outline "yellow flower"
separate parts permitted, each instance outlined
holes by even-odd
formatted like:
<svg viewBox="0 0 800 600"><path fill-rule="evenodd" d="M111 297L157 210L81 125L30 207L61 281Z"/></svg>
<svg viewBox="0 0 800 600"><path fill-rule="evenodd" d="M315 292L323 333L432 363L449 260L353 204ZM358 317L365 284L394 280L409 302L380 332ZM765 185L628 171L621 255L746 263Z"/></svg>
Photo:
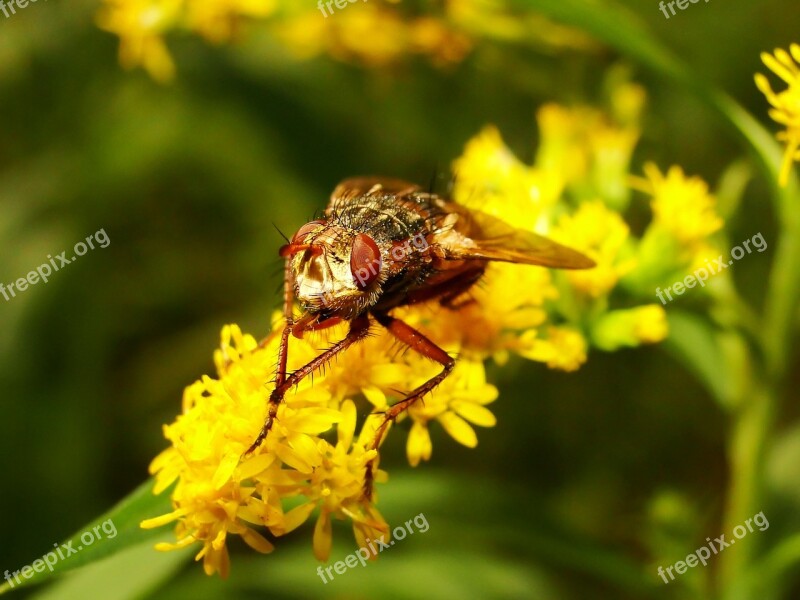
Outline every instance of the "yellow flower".
<svg viewBox="0 0 800 600"><path fill-rule="evenodd" d="M368 462L379 458L371 444L383 414L374 412L364 422L356 440L356 404L345 396L356 391L385 408L388 394L397 395L397 388L411 390L435 372L435 367L415 353L399 358L390 350L395 341L386 331L365 341L364 351L341 355L343 361L312 379L308 377L286 395L269 436L252 455L242 458L263 424L266 407L265 384L274 378L281 320L274 319L274 333L261 344L234 325L223 327L221 348L214 355L219 379L204 377L185 389L182 414L163 431L172 445L153 460L150 469L156 478L155 494L177 482L172 495L174 512L143 522L142 527L155 527L176 521L177 543L157 545L159 550L171 550L199 542L203 545L195 559L202 559L206 573L227 576L230 568L226 544L229 535L237 535L259 552L271 552L275 546L255 528L264 527L277 538L301 526L316 509L319 513L313 533L314 556L327 561L331 546L331 519L350 519L358 545L369 548L368 541L388 537L389 528L374 504L376 494L369 500L363 495ZM442 405L431 417L419 402L419 423L434 418L460 442L474 447L478 440L463 417L478 425L493 425L493 416L481 407L496 398L496 389L485 383L482 362L466 362L444 383L430 407ZM342 325L302 340L291 339L288 370L294 370L316 356L319 343L325 345L344 332ZM338 422L338 442L334 446L321 436ZM305 500L286 512L286 500L300 496ZM354 377L349 368L361 365L367 378ZM387 473L378 470L374 481L385 482Z"/></svg>
<svg viewBox="0 0 800 600"><path fill-rule="evenodd" d="M765 96L772 107L769 111L770 118L785 127L785 131L779 133L777 138L787 143L780 172L779 182L782 187L787 184L793 160L800 160L800 107L800 70L797 64L800 60L800 45L793 43L790 47L791 54L782 49L776 49L772 55L765 52L761 54L761 58L765 65L788 85L787 89L776 94L773 90L767 78L761 74L755 74L755 82L758 88Z"/></svg>
<svg viewBox="0 0 800 600"><path fill-rule="evenodd" d="M547 329L547 337L543 339L537 331L526 331L519 339L517 351L520 355L531 360L546 363L548 367L566 371L576 371L587 359L587 342L583 335L573 328L552 326Z"/></svg>
<svg viewBox="0 0 800 600"><path fill-rule="evenodd" d="M182 4L182 0L106 0L97 17L98 27L120 36L119 59L124 68L143 66L153 78L159 81L168 81L174 76L175 66L162 38L164 32L174 27L178 19Z"/></svg>
<svg viewBox="0 0 800 600"><path fill-rule="evenodd" d="M320 507L320 513L314 529L313 546L315 556L322 561L327 561L330 554L332 539L331 517L352 519L356 539L362 535L374 539L390 533L388 526L375 507L362 498L367 462L376 457L378 451L365 449L363 443L353 443L356 424L356 407L352 401L348 400L341 404L343 418L338 427L338 441L335 447L325 441L319 442L324 448L322 461L313 471L307 485L299 491L308 498L308 502L296 508L298 515L307 517L313 509Z"/></svg>
<svg viewBox="0 0 800 600"><path fill-rule="evenodd" d="M640 134L636 125L644 98L644 91L638 86L627 84L616 89L612 97L615 111L626 125L616 125L602 112L593 108L582 106L569 108L554 104L543 105L537 112L541 140L537 153L535 164L545 171L558 173L565 183L578 189L587 188L592 195L601 194L607 203L619 209L624 208L628 192L626 181L629 163Z"/></svg>
<svg viewBox="0 0 800 600"><path fill-rule="evenodd" d="M328 50L333 57L342 60L356 60L369 66L378 67L393 63L407 52L409 43L407 26L396 11L379 5L366 3L359 5L357 10L343 10L329 19L329 43ZM320 15L314 15L317 19ZM379 31L380 35L375 34Z"/></svg>
<svg viewBox="0 0 800 600"><path fill-rule="evenodd" d="M629 177L631 186L651 196L650 203L653 217L636 248L636 263L633 271L623 277L623 286L630 290L651 297L654 290L660 286L671 285L676 279L680 279L711 258L720 254L714 248L713 235L723 226L723 221L717 212L715 197L709 192L708 185L698 177L687 177L679 166L671 166L665 175L653 164L648 162L643 169L647 178Z"/></svg>
<svg viewBox="0 0 800 600"><path fill-rule="evenodd" d="M264 22L264 31L271 34L298 58L309 58L324 52L339 60L358 63L371 67L384 67L413 55L427 56L436 64L446 65L461 61L473 47L472 39L460 26L451 24L451 19L433 16L410 17L396 7L377 2L361 3L347 10L339 8L332 14L312 3L304 6L284 0L164 0L104 0L97 18L100 27L120 37L120 60L125 67L143 66L156 80L167 81L173 77L175 69L164 38L174 31L190 31L215 44L229 42L245 22Z"/></svg>
<svg viewBox="0 0 800 600"><path fill-rule="evenodd" d="M544 268L504 263L488 265L484 276L478 285L473 287L463 299L463 304L457 311L436 307L421 315L416 311L400 312L403 318L418 327L444 347L459 351L460 355L481 360L490 356L501 365L507 358L507 350L515 348L515 341L521 332L542 325L547 319L546 302L559 296L551 282L550 272Z"/></svg>
<svg viewBox="0 0 800 600"><path fill-rule="evenodd" d="M214 43L221 43L229 40L235 31L237 24L244 18L264 18L272 14L277 7L277 0L193 0L185 3L185 24L190 30L198 32L206 39Z"/></svg>
<svg viewBox="0 0 800 600"><path fill-rule="evenodd" d="M545 170L559 173L566 184L586 176L589 167L590 155L590 148L587 142L589 132L597 129L602 124L602 116L599 111L586 107L580 107L571 109L552 103L541 106L537 112L537 120L541 140L537 153L536 164Z"/></svg>
<svg viewBox="0 0 800 600"><path fill-rule="evenodd" d="M704 240L708 236L722 228L723 222L716 212L716 199L709 193L708 186L703 180L697 177L687 177L679 166L671 166L664 176L652 162L643 167L647 180L642 187L652 195L651 206L653 213L653 225L666 231L680 243L686 245L693 245Z"/></svg>
<svg viewBox="0 0 800 600"><path fill-rule="evenodd" d="M428 426L429 421L436 420L453 439L465 446L473 448L477 445L477 437L470 423L484 427L493 427L496 423L495 416L484 406L496 400L498 394L497 389L486 382L483 363L478 361L460 360L449 378L422 402L414 404L408 412L413 424L407 440L407 455L411 466L417 466L421 460L430 460L432 448ZM431 365L419 358L420 384L435 373L436 367L431 370Z"/></svg>
<svg viewBox="0 0 800 600"><path fill-rule="evenodd" d="M144 522L143 527L155 527L177 519L177 545L161 545L158 549L171 549L199 541L204 544L196 559L203 559L206 572L227 576L229 565L225 545L228 534L239 535L257 551L272 551L273 545L253 529L252 525L266 526L273 535L282 535L300 524L291 514L284 514L278 489L286 495L295 494L326 457L317 436L342 419L340 411L327 408L324 390L311 390L311 384L304 382L289 394L279 410L275 428L264 444L245 460L240 459L264 421L264 382L274 375L277 340L273 339L261 348L252 336L242 334L237 326L225 326L222 333L222 347L215 356L220 379L205 377L187 388L184 395L183 412L174 423L165 427L165 437L173 444L152 462L150 469L156 476L156 494L178 479L172 498L176 510L168 515Z"/></svg>
<svg viewBox="0 0 800 600"><path fill-rule="evenodd" d="M611 211L601 201L597 201L582 203L575 214L562 216L552 234L553 239L581 251L597 263L595 268L583 271L568 272L567 276L571 284L578 290L595 298L607 294L614 288L621 277L631 270L634 265L634 260L625 256L623 251L629 236L629 229L618 213Z"/></svg>
<svg viewBox="0 0 800 600"><path fill-rule="evenodd" d="M545 47L547 51L566 49L592 50L600 48L597 42L579 30L561 25L537 14L528 13L514 13L508 10L507 3L501 0L447 0L446 5L448 19L473 36L500 40L508 42L522 42Z"/></svg>
<svg viewBox="0 0 800 600"><path fill-rule="evenodd" d="M460 62L472 48L472 42L468 36L449 27L441 20L430 17L422 17L411 23L410 28L411 43L413 52L429 56L437 63L444 65Z"/></svg>
<svg viewBox="0 0 800 600"><path fill-rule="evenodd" d="M536 225L542 222L542 216L558 200L562 187L560 179L547 171L531 168L522 163L504 143L496 126L487 126L476 136L468 142L462 156L454 162L455 184L453 191L454 200L463 205L479 210L508 221L512 220L517 227L533 230Z"/></svg>
<svg viewBox="0 0 800 600"><path fill-rule="evenodd" d="M660 305L651 304L633 309L634 315L633 333L634 337L638 342L651 344L660 342L667 338L668 330L668 325L664 309Z"/></svg>
<svg viewBox="0 0 800 600"><path fill-rule="evenodd" d="M663 341L666 337L668 332L668 326L664 309L661 305L651 304L630 309L611 311L599 319L594 325L592 331L592 341L598 347L611 352L621 347L631 347Z"/></svg>

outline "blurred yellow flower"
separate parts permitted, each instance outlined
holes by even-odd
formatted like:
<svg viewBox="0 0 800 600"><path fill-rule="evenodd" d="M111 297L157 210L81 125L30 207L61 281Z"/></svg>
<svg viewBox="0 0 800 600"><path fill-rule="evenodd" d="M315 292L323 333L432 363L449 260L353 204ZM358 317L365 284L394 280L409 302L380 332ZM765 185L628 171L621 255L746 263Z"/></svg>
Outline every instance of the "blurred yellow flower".
<svg viewBox="0 0 800 600"><path fill-rule="evenodd" d="M394 5L377 0L331 14L321 12L315 2L303 6L283 0L195 0L188 2L181 0L103 0L97 19L99 27L118 36L120 40L120 62L127 68L142 66L157 81L168 81L174 77L175 67L164 38L175 31L188 31L199 35L209 42L218 44L227 42L234 38L245 23L261 24L263 32L272 35L297 57L308 58L325 53L338 60L355 62L371 67L382 67L414 55L428 56L434 64L445 65L461 61L471 50L473 43L469 35L450 22L446 15L411 17Z"/></svg>
<svg viewBox="0 0 800 600"><path fill-rule="evenodd" d="M667 337L668 331L668 326L666 318L666 313L662 306L651 304L633 309L634 314L633 335L636 341L643 343L656 343L662 341Z"/></svg>
<svg viewBox="0 0 800 600"><path fill-rule="evenodd" d="M608 351L612 351L624 347L632 347L660 342L666 338L668 333L668 326L663 305L651 304L630 309L611 311L599 319L593 326L591 335L593 343L598 347Z"/></svg>
<svg viewBox="0 0 800 600"><path fill-rule="evenodd" d="M665 175L661 173L655 164L649 163L644 168L647 181L643 188L652 195L651 206L653 213L653 225L666 231L682 244L692 246L702 241L711 234L721 229L723 222L716 212L716 200L709 192L707 183L697 177L687 177L679 166L671 166Z"/></svg>
<svg viewBox="0 0 800 600"><path fill-rule="evenodd" d="M644 103L645 93L641 86L625 82L615 88L610 99L611 115L589 106L566 107L555 104L544 104L537 112L537 121L540 132L540 141L535 162L536 166L548 173L557 173L565 186L570 187L576 194L600 195L606 204L618 211L625 208L629 192L627 182L629 163L635 146L639 138L638 119Z"/></svg>
<svg viewBox="0 0 800 600"><path fill-rule="evenodd" d="M625 257L622 251L628 240L629 228L619 214L608 209L602 201L597 200L581 204L575 214L561 216L551 235L553 239L582 252L594 260L598 264L594 269L568 272L567 276L574 288L595 298L609 293L616 285L621 277L633 268L635 260L629 257Z"/></svg>
<svg viewBox="0 0 800 600"><path fill-rule="evenodd" d="M496 127L488 126L468 142L462 156L454 162L455 183L453 191L454 200L463 205L503 218L509 218L520 228L533 229L542 216L558 199L562 189L560 177L546 170L540 170L529 167L517 159L511 150L506 147Z"/></svg>
<svg viewBox="0 0 800 600"><path fill-rule="evenodd" d="M473 37L530 44L546 48L551 51L561 49L596 50L601 47L594 39L579 30L562 25L535 13L510 10L508 3L503 0L446 0L445 5L448 19Z"/></svg>
<svg viewBox="0 0 800 600"><path fill-rule="evenodd" d="M787 184L793 160L800 160L800 86L800 70L797 64L800 60L800 45L794 43L789 46L791 54L782 49L776 49L772 55L765 52L761 54L761 59L767 67L787 84L788 88L781 92L775 93L765 75L759 73L755 75L755 82L758 88L765 96L772 107L768 112L771 118L785 127L785 131L779 133L777 138L787 143L780 172L779 182L782 187Z"/></svg>
<svg viewBox="0 0 800 600"><path fill-rule="evenodd" d="M184 4L186 27L197 32L210 42L221 43L229 40L236 30L238 24L243 18L264 18L270 16L278 7L278 0L193 0Z"/></svg>
<svg viewBox="0 0 800 600"><path fill-rule="evenodd" d="M177 21L183 4L182 0L107 0L98 13L97 22L99 27L120 37L119 59L124 68L131 68L142 65L151 76L158 81L168 81L174 76L175 66L162 37L165 32L173 27Z"/></svg>
<svg viewBox="0 0 800 600"><path fill-rule="evenodd" d="M636 262L631 272L623 276L622 284L630 290L650 295L659 287L681 279L707 260L720 255L711 237L723 227L723 221L717 211L717 202L704 181L698 177L687 176L679 166L671 166L664 175L653 163L647 163L644 167L645 178L630 176L629 180L632 187L650 196L650 206L653 216L636 248L635 254Z"/></svg>
<svg viewBox="0 0 800 600"><path fill-rule="evenodd" d="M517 350L521 356L532 360L546 363L548 367L566 371L576 371L587 359L588 345L583 335L578 331L572 328L550 326L546 332L546 337L541 337L537 331L529 331L522 335L518 343Z"/></svg>

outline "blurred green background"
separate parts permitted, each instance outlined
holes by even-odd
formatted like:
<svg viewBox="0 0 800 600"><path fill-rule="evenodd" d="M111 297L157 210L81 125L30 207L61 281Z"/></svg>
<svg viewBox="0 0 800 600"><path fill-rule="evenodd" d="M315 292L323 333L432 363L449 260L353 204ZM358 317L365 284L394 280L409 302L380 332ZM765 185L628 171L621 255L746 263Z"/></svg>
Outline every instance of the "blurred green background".
<svg viewBox="0 0 800 600"><path fill-rule="evenodd" d="M251 38L218 48L189 35L170 39L180 73L173 85L158 85L140 71L126 72L117 64L117 39L94 26L95 2L50 0L0 20L0 282L13 281L102 227L111 241L8 302L0 298L0 354L3 542L0 546L0 569L14 570L40 556L144 481L148 463L165 445L160 428L179 412L182 388L212 370L211 354L223 323L235 322L256 335L267 333L270 313L279 303L278 228L289 233L321 209L337 181L356 174L386 174L426 183L434 173L445 174L467 140L487 123L495 123L518 156L530 161L536 145L535 110L542 102L596 102L604 70L621 63L614 51L545 53L496 43L481 44L460 64L442 70L415 58L394 69L368 69L324 57L299 63L271 38ZM493 408L499 425L480 432L477 450L462 448L434 427L434 457L417 469L407 467L402 436L390 437L383 460L392 477L381 493L381 511L395 525L423 512L431 528L398 544L376 564L350 570L326 586L318 580L310 542L312 524L278 541L275 554L264 557L234 543L230 581L207 578L197 564L147 551L131 559L143 573L164 570L145 584L125 586L112 568L59 589L33 589L45 597L122 598L683 598L700 568L691 570L679 584L663 585L655 570L683 558L704 542L726 531L721 519L730 472L725 452L729 420L689 372L663 346L594 355L577 374L562 374L522 360L491 373L502 394ZM765 101L752 82L761 51L799 41L800 5L788 0L703 2L666 21L653 0L624 3L705 80L728 92L768 126ZM667 80L628 62L650 95L633 171L646 160L679 165L715 185L724 168L747 151L706 107ZM777 437L768 452L769 530L752 534L765 548L800 528L800 432L793 390L780 409ZM741 210L727 226L732 240L742 240L761 230L768 242L775 239L774 217L764 181L757 178L747 189ZM759 304L771 251L738 262L734 276L744 296ZM332 560L340 560L355 548L348 527L338 524ZM790 568L779 597L798 597L800 580ZM800 385L797 355L792 360L790 391Z"/></svg>

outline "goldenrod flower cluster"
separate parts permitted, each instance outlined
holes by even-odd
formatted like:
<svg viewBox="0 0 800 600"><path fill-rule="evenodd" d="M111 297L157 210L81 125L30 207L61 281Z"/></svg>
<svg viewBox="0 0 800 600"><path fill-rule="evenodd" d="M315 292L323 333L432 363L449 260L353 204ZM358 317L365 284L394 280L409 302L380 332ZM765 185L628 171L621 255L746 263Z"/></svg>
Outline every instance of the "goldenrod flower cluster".
<svg viewBox="0 0 800 600"><path fill-rule="evenodd" d="M468 52L471 46L469 37L443 20L424 16L409 18L401 13L398 6L377 0L348 6L331 14L319 11L315 2L302 3L274 0L105 0L97 18L98 26L120 37L120 61L125 68L141 66L155 79L166 82L175 76L175 64L165 42L168 34L178 31L187 31L196 34L213 43L221 43L251 35L267 34L277 39L293 54L304 59L324 53L343 60L354 60L370 66L381 66L392 63L407 55L418 54L428 56L434 62L443 64L460 61Z"/></svg>
<svg viewBox="0 0 800 600"><path fill-rule="evenodd" d="M499 391L486 380L485 360L503 363L513 354L570 372L585 362L591 347L608 350L659 342L668 334L663 307L640 298L654 298L640 265L661 266L660 275L688 268L721 223L705 185L674 167L663 174L652 165L645 168L645 178L633 182L649 194L653 217L642 238L633 237L623 215L632 195L627 167L638 135L636 121L645 93L630 83L618 88L609 114L585 107L543 106L539 113L541 141L535 164L527 166L505 145L498 130L490 125L470 141L456 164L455 201L497 216L514 225L544 234L582 251L598 263L592 271L559 272L525 265L490 263L484 278L452 310L433 303L399 309L393 313L459 358L452 375L390 427L405 436L408 462L415 466L433 456L430 429L439 426L456 441L471 448L477 445L476 427L493 427L496 419L489 408ZM368 449L386 408L438 372L439 366L413 352L397 352L397 341L375 324L373 334L287 394L271 432L254 454L242 457L263 425L271 382L275 376L282 317L276 313L271 332L261 343L234 325L223 327L221 348L215 353L216 377L204 377L185 389L182 414L163 431L171 445L152 462L157 494L175 483L172 498L175 511L142 524L148 528L176 521L177 544L160 546L163 550L198 543L206 572L227 575L229 568L226 540L236 534L257 551L272 552L274 538L285 535L315 515L312 550L321 561L329 558L333 519L350 521L358 545L366 548L368 539L388 538L390 529L376 507L377 493L368 500L362 495L366 465L379 451ZM299 339L290 338L288 370L296 370L346 333L346 323ZM376 481L386 482L387 474L379 470Z"/></svg>
<svg viewBox="0 0 800 600"><path fill-rule="evenodd" d="M787 84L787 89L777 93L773 91L768 79L762 74L755 74L755 81L758 88L765 96L772 107L769 112L770 117L786 129L776 136L787 145L786 147L779 177L779 182L781 186L787 185L793 161L800 160L800 69L798 65L800 61L800 45L791 43L790 52L777 48L772 55L765 52L761 54L762 61L770 70Z"/></svg>
<svg viewBox="0 0 800 600"><path fill-rule="evenodd" d="M344 8L328 7L326 1L292 2L286 0L104 0L97 17L98 26L120 38L119 57L125 68L142 67L156 80L169 81L174 77L176 68L166 42L167 36L179 32L190 32L216 44L265 36L276 41L291 54L302 59L325 54L339 60L353 62L371 67L386 67L412 56L425 56L438 67L461 62L472 50L478 38L537 45L549 49L576 48L584 50L597 48L597 44L584 34L528 13L511 14L503 0L444 0L437 12L419 15L398 1L376 0L344 4Z"/></svg>

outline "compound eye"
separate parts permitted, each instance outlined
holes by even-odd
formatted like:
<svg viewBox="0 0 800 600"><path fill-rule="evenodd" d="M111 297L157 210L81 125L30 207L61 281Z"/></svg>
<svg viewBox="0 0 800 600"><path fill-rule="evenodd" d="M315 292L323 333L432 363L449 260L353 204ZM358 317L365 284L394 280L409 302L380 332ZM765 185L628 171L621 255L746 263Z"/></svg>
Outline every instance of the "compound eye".
<svg viewBox="0 0 800 600"><path fill-rule="evenodd" d="M292 244L300 244L304 243L304 238L317 229L322 225L327 223L323 220L316 220L305 224L296 232L291 240Z"/></svg>
<svg viewBox="0 0 800 600"><path fill-rule="evenodd" d="M358 234L353 243L350 260L350 269L356 285L358 289L363 291L374 281L378 278L382 264L382 260L379 248L373 239L369 236L365 234Z"/></svg>

